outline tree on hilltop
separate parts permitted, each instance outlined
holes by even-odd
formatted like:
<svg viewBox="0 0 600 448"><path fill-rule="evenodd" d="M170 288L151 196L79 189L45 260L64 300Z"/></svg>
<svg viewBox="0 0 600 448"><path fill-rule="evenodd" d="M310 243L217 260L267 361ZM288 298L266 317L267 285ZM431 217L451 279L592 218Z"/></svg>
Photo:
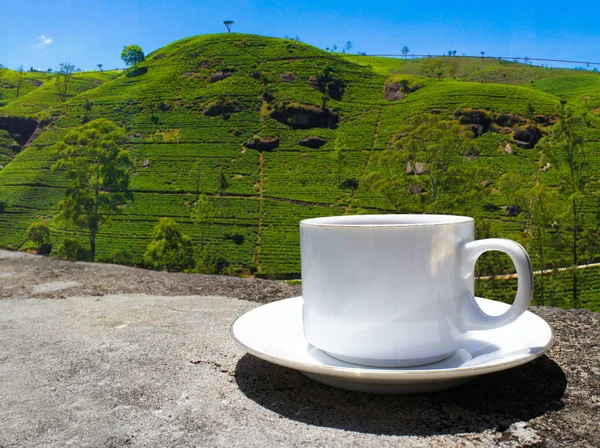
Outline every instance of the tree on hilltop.
<svg viewBox="0 0 600 448"><path fill-rule="evenodd" d="M100 72L101 71L102 73L103 69L103 64L97 64L97 66Z"/></svg>
<svg viewBox="0 0 600 448"><path fill-rule="evenodd" d="M56 80L55 84L57 88L58 96L60 101L64 102L67 100L68 92L68 88L74 72L75 70L75 66L69 62L62 62L56 72Z"/></svg>
<svg viewBox="0 0 600 448"><path fill-rule="evenodd" d="M0 88L1 90L4 86L4 74L5 68L1 63L0 66ZM3 96L3 92L4 91L0 90L0 100Z"/></svg>
<svg viewBox="0 0 600 448"><path fill-rule="evenodd" d="M137 71L137 64L144 61L145 57L143 51L141 47L136 45L129 45L124 47L121 54L121 58L127 66L134 65L134 70Z"/></svg>
<svg viewBox="0 0 600 448"><path fill-rule="evenodd" d="M18 99L20 95L20 91L22 86L23 81L24 71L23 65L20 65L17 70L18 74L17 76L16 87L16 99Z"/></svg>
<svg viewBox="0 0 600 448"><path fill-rule="evenodd" d="M410 51L411 50L407 47L409 46L404 46L401 50L402 54L405 58L405 60L407 56Z"/></svg>
<svg viewBox="0 0 600 448"><path fill-rule="evenodd" d="M230 20L226 20L223 22L227 29L229 34L231 31L231 29L235 22Z"/></svg>
<svg viewBox="0 0 600 448"><path fill-rule="evenodd" d="M122 207L131 196L128 190L130 176L133 164L128 152L119 146L126 141L126 135L124 130L108 119L97 119L72 130L58 143L52 148L58 159L52 167L52 172L61 171L70 182L59 205L59 218L71 222L88 233L91 248L90 255L91 261L94 261L96 252L96 239L99 228L111 222L111 216L121 212Z"/></svg>

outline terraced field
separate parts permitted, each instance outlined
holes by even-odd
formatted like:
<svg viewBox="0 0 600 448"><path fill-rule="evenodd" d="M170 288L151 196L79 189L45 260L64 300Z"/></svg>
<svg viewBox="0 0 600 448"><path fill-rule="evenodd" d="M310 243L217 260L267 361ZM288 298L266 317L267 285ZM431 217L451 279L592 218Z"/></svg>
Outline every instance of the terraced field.
<svg viewBox="0 0 600 448"><path fill-rule="evenodd" d="M149 55L138 71L75 74L67 102L58 101L54 77L47 74L31 74L29 84L17 101L12 80L4 85L0 111L0 200L8 204L0 216L0 247L21 248L25 245L28 224L39 218L49 221L55 249L67 235L86 239L56 217L58 204L66 184L62 176L49 170L54 161L51 148L70 129L81 124L85 114L90 119L109 118L128 131L127 147L136 163L131 183L133 198L109 226L102 227L98 239L98 260L110 261L116 248L129 253L134 263L140 265L153 228L160 217L171 217L199 244L202 229L191 220L191 208L200 190L213 200L215 215L203 229L211 252L229 266L227 271L282 278L300 277L298 222L303 218L350 213L391 213L391 206L361 183L363 175L373 170L372 156L385 149L408 119L416 114L433 112L450 121L459 109L481 110L498 119L504 114L525 117L531 104L539 117L553 117L563 96L583 111L587 105L589 126L585 129L594 186L600 171L600 122L593 107L581 101L582 95L591 97L600 91L593 73L580 84L559 81L566 76L581 76L569 70L562 78L551 70L494 61L486 67L488 78L483 82L476 78L481 71L467 64L458 71L455 79L422 78L417 61L332 54L295 41L237 34L192 37L178 41ZM490 168L487 181L493 193L477 204L459 200L454 212L476 216L480 236L487 236L483 228L493 228L491 236L505 236L525 242L526 214L511 216L500 207L511 205L504 191L497 188L498 179L505 173L518 173L527 186L539 182L556 187L560 180L552 168L542 172L540 162L544 159L537 149L518 148L511 136L517 125L494 126L474 140L480 152L471 164ZM510 300L511 281L489 280L477 287L488 297ZM593 309L600 307L600 299L590 270L580 305ZM568 306L569 277L561 273L554 280L557 306ZM408 79L420 87L400 98L389 98L386 87ZM595 196L589 195L585 211L589 229L597 225ZM511 272L510 265L500 257L495 265L499 274ZM551 267L560 267L569 262L560 254L553 254ZM335 148L343 148L344 161L337 163L333 157ZM221 170L229 183L224 190L218 185ZM319 137L319 144L305 144L308 137ZM489 79L505 80L504 84L488 83ZM536 75L525 79L522 71ZM501 76L508 69L513 75Z"/></svg>

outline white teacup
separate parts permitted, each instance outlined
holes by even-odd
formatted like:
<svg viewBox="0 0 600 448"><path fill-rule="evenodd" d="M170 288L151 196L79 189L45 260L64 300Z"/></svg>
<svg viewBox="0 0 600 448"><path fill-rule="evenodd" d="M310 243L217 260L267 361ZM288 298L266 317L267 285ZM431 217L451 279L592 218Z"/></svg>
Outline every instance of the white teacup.
<svg viewBox="0 0 600 448"><path fill-rule="evenodd" d="M489 239L474 241L474 219L469 217L445 215L356 215L307 219L300 222L304 334L310 344L341 360L356 364L384 367L405 367L435 362L451 355L469 338L469 331L491 329L510 323L526 310L532 297L533 274L529 256L521 244L505 239ZM480 309L474 298L474 267L477 259L484 251L497 250L509 254L518 272L518 288L516 298L510 309L500 316L489 316Z"/></svg>

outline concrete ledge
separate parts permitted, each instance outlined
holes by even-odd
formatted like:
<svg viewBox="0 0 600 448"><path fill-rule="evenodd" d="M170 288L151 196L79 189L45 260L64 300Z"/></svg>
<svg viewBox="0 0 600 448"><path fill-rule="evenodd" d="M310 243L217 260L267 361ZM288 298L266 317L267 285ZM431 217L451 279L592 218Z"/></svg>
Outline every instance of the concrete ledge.
<svg viewBox="0 0 600 448"><path fill-rule="evenodd" d="M555 329L557 343L548 356L514 369L481 377L457 389L435 394L416 396L380 396L343 391L316 384L297 372L268 363L244 353L229 336L229 327L235 318L258 303L209 293L202 295L165 296L144 294L72 295L60 300L20 295L0 302L0 447L42 446L46 447L81 446L378 446L499 446L600 447L600 314L585 311L536 308L532 310L546 319ZM86 284L69 269L51 280ZM5 260L0 262L0 272L20 272ZM0 290L6 293L11 277L0 279ZM78 286L62 291L70 294Z"/></svg>

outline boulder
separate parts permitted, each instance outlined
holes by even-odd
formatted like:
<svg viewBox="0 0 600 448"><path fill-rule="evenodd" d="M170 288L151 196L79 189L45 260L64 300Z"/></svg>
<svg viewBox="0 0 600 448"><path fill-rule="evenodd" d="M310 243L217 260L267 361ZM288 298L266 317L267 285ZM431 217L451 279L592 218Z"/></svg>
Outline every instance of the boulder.
<svg viewBox="0 0 600 448"><path fill-rule="evenodd" d="M410 93L414 92L422 87L422 85L410 85L407 80L405 80L395 83L386 83L385 85L384 96L386 100L391 101L400 100ZM435 109L431 112L436 114L435 110L441 111L441 109Z"/></svg>
<svg viewBox="0 0 600 448"><path fill-rule="evenodd" d="M294 128L308 129L309 128L336 128L339 121L339 116L335 114L328 108L322 108L312 105L280 103L275 106L270 116L280 122Z"/></svg>
<svg viewBox="0 0 600 448"><path fill-rule="evenodd" d="M203 116L214 116L230 114L239 112L243 109L235 101L227 100L222 101L214 101L207 104L203 109Z"/></svg>
<svg viewBox="0 0 600 448"><path fill-rule="evenodd" d="M385 83L384 98L388 101L394 101L403 99L405 96L405 94L401 92L401 85L398 83L390 83L386 84Z"/></svg>
<svg viewBox="0 0 600 448"><path fill-rule="evenodd" d="M553 125L558 121L557 118L552 116L537 115L534 117L534 121L539 124L543 126L549 126Z"/></svg>
<svg viewBox="0 0 600 448"><path fill-rule="evenodd" d="M461 125L468 125L475 135L479 136L489 131L491 127L492 121L488 114L484 110L470 109L461 109L456 111L454 115L455 119L458 119Z"/></svg>
<svg viewBox="0 0 600 448"><path fill-rule="evenodd" d="M520 147L529 149L534 148L541 138L542 137L542 133L539 128L535 127L529 127L525 128L520 128L515 130L513 134L513 139L518 146Z"/></svg>
<svg viewBox="0 0 600 448"><path fill-rule="evenodd" d="M254 136L253 139L243 144L245 147L251 149L255 149L261 151L271 151L275 149L279 146L280 141L279 137L264 137Z"/></svg>
<svg viewBox="0 0 600 448"><path fill-rule="evenodd" d="M295 80L296 78L296 76L292 73L282 73L280 76L280 81L283 82L291 82Z"/></svg>
<svg viewBox="0 0 600 448"><path fill-rule="evenodd" d="M317 76L315 75L310 75L307 81L307 82L309 86L318 90L319 88L319 81Z"/></svg>
<svg viewBox="0 0 600 448"><path fill-rule="evenodd" d="M513 217L519 215L521 212L521 210L519 206L517 205L508 205L510 206L505 206L501 207L508 215Z"/></svg>
<svg viewBox="0 0 600 448"><path fill-rule="evenodd" d="M423 162L417 162L416 161L414 170L415 174L423 174L426 172L425 163Z"/></svg>
<svg viewBox="0 0 600 448"><path fill-rule="evenodd" d="M215 72L210 75L209 76L206 81L209 83L212 83L220 81L225 79L233 75L233 73L229 71L219 71Z"/></svg>
<svg viewBox="0 0 600 448"><path fill-rule="evenodd" d="M511 143L506 143L506 145L504 149L504 152L508 154L512 154L513 150L512 152L512 148L510 144Z"/></svg>
<svg viewBox="0 0 600 448"><path fill-rule="evenodd" d="M496 124L502 127L511 127L524 124L525 123L525 119L517 115L513 114L502 114L498 116L494 120Z"/></svg>
<svg viewBox="0 0 600 448"><path fill-rule="evenodd" d="M486 130L483 125L477 124L471 124L467 126L471 131L475 137L478 137L482 135L486 132Z"/></svg>
<svg viewBox="0 0 600 448"><path fill-rule="evenodd" d="M421 193L425 192L425 188L419 185L413 184L408 187L409 191L410 194L413 195L421 194Z"/></svg>
<svg viewBox="0 0 600 448"><path fill-rule="evenodd" d="M552 164L549 162L547 162L541 169L542 172L546 172L551 168Z"/></svg>
<svg viewBox="0 0 600 448"><path fill-rule="evenodd" d="M299 145L315 149L320 147L326 144L327 140L321 137L317 136L309 136L302 139L298 142Z"/></svg>

